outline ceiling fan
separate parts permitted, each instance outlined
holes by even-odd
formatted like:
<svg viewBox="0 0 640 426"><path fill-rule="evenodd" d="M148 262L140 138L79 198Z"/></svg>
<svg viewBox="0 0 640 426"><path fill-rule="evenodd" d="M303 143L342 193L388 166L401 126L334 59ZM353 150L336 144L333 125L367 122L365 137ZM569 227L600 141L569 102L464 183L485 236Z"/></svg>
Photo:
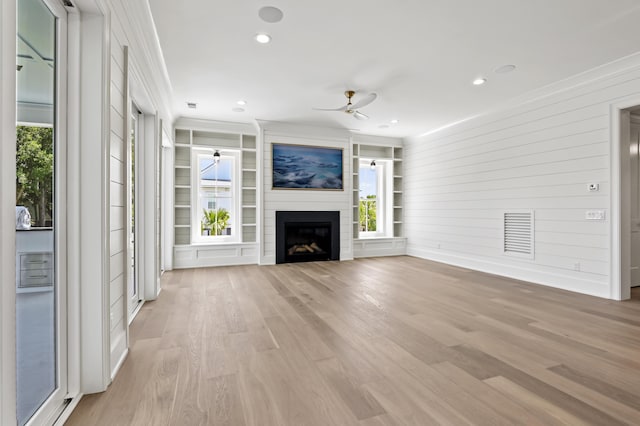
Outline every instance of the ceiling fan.
<svg viewBox="0 0 640 426"><path fill-rule="evenodd" d="M353 105L352 98L356 92L352 90L348 90L344 92L344 93L348 100L348 104L340 108L330 109L314 108L314 110L325 111L341 111L351 115L355 118L359 120L366 120L369 118L366 114L362 113L358 110L368 105L374 101L377 97L377 93L371 93Z"/></svg>

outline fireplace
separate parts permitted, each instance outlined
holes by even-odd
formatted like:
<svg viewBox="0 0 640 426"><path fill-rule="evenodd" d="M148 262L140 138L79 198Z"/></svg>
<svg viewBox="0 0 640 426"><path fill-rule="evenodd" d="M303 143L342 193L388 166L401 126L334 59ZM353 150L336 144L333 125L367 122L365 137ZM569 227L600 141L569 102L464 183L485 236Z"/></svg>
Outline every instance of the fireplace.
<svg viewBox="0 0 640 426"><path fill-rule="evenodd" d="M276 211L276 263L284 263L329 260L340 260L340 211Z"/></svg>

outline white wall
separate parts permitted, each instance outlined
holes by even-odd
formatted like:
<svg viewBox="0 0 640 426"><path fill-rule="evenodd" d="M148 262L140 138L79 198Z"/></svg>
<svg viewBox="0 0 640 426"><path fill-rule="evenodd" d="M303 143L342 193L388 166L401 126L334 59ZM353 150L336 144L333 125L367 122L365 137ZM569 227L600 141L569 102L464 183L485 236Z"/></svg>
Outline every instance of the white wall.
<svg viewBox="0 0 640 426"><path fill-rule="evenodd" d="M137 83L131 87L131 96L147 114L159 115L150 119L154 124L160 118L166 123L172 122L168 99L170 91L155 34L147 2L129 2L122 0L110 0L107 5L111 17L110 38L111 49L110 72L110 152L110 168L109 225L110 235L109 254L110 258L109 291L110 371L113 375L127 351L127 300L125 296L127 243L126 228L127 215L126 206L127 189L125 183L126 172L125 168L128 127L127 107L129 98L127 83L129 77ZM144 198L146 210L154 217L154 182L148 184L151 197ZM146 147L142 152L153 154L156 147ZM155 232L146 232L147 238L156 238ZM149 165L140 158L140 164L153 167L153 160ZM160 143L159 135L150 138L156 143ZM125 45L128 49L128 56L125 62ZM155 260L154 253L149 253L149 259ZM146 173L144 175L154 177L154 172ZM154 283L153 272L148 281ZM152 242L148 247L154 248L156 243ZM153 230L154 225L152 220L150 225ZM148 128L152 131L155 125ZM145 267L142 261L140 268Z"/></svg>
<svg viewBox="0 0 640 426"><path fill-rule="evenodd" d="M275 211L340 211L340 260L348 260L353 258L352 242L351 181L351 154L350 133L344 130L287 125L280 123L261 122L263 156L262 154L263 192L262 198L263 210L261 236L260 264L275 264ZM272 145L274 143L293 144L343 148L343 191L272 190Z"/></svg>
<svg viewBox="0 0 640 426"><path fill-rule="evenodd" d="M540 91L533 100L523 102L429 135L407 139L405 146L405 223L409 254L602 297L610 297L611 218L610 173L611 105L626 97L640 93L640 60L633 56ZM505 256L502 250L502 213L510 209L533 209L535 213L535 258L531 260ZM604 210L606 221L585 221L586 210ZM599 192L589 192L588 183L599 183Z"/></svg>
<svg viewBox="0 0 640 426"><path fill-rule="evenodd" d="M15 354L15 275L15 151L16 134L15 130L16 110L16 74L15 67L16 43L15 39L16 29L16 3L12 1L3 1L0 5L0 201L0 424L15 424L16 419Z"/></svg>

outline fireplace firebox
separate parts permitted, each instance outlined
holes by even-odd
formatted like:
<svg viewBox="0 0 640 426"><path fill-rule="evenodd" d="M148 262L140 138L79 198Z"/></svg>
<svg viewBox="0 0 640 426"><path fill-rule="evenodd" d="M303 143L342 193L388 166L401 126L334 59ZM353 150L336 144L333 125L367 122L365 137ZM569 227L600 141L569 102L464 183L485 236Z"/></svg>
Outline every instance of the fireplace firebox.
<svg viewBox="0 0 640 426"><path fill-rule="evenodd" d="M285 263L330 260L340 260L340 211L276 211L276 264Z"/></svg>

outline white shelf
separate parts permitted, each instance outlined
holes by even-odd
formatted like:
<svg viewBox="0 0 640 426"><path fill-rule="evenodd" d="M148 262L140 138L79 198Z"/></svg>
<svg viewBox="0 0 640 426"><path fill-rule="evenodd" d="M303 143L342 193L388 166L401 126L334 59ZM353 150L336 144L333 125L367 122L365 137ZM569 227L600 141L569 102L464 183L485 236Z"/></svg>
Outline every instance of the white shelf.
<svg viewBox="0 0 640 426"><path fill-rule="evenodd" d="M258 206L254 205L242 205L242 208L255 208Z"/></svg>
<svg viewBox="0 0 640 426"><path fill-rule="evenodd" d="M192 167L188 166L180 165L175 165L175 168L178 169L189 169Z"/></svg>
<svg viewBox="0 0 640 426"><path fill-rule="evenodd" d="M255 223L246 223L241 225L244 227L255 227L258 225Z"/></svg>
<svg viewBox="0 0 640 426"><path fill-rule="evenodd" d="M395 221L392 223L397 224L401 224L404 222L400 221Z"/></svg>
<svg viewBox="0 0 640 426"><path fill-rule="evenodd" d="M178 143L173 144L177 147L185 147L189 148L193 145L190 144Z"/></svg>
<svg viewBox="0 0 640 426"><path fill-rule="evenodd" d="M249 172L257 172L257 169L253 168L243 168L242 171Z"/></svg>
<svg viewBox="0 0 640 426"><path fill-rule="evenodd" d="M252 187L242 187L242 190L254 190L257 188L254 186Z"/></svg>
<svg viewBox="0 0 640 426"><path fill-rule="evenodd" d="M191 207L190 205L174 205L175 208L187 208L187 209Z"/></svg>
<svg viewBox="0 0 640 426"><path fill-rule="evenodd" d="M176 228L189 228L192 226L190 225L177 225L177 224L173 226Z"/></svg>
<svg viewBox="0 0 640 426"><path fill-rule="evenodd" d="M393 206L394 209L402 209L402 206Z"/></svg>
<svg viewBox="0 0 640 426"><path fill-rule="evenodd" d="M192 187L189 185L174 185L175 188L185 189L189 189Z"/></svg>

